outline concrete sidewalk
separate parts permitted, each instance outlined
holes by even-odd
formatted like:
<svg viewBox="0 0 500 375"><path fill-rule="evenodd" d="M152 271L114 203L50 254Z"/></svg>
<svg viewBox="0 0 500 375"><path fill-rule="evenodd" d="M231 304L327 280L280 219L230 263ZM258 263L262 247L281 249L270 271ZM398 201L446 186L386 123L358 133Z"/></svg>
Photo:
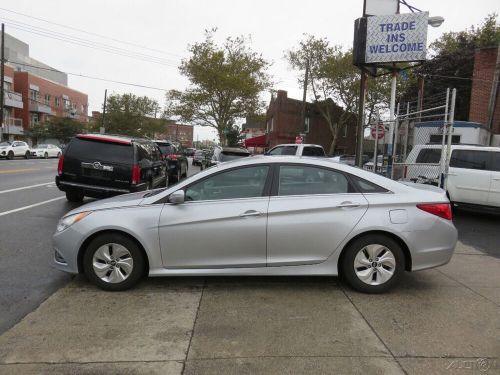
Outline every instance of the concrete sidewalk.
<svg viewBox="0 0 500 375"><path fill-rule="evenodd" d="M460 243L451 263L441 268L406 275L398 288L385 295L363 295L347 289L334 278L235 278L170 278L145 280L137 289L121 293L99 291L80 277L54 294L37 309L0 337L0 374L99 374L103 373L138 374L349 374L430 374L434 373L485 374L500 374L500 260L486 255Z"/></svg>

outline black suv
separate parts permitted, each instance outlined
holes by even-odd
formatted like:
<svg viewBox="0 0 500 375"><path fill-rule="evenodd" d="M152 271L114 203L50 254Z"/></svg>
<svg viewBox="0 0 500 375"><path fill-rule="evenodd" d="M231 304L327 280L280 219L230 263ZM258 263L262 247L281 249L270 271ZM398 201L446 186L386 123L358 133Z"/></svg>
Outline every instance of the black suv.
<svg viewBox="0 0 500 375"><path fill-rule="evenodd" d="M86 196L98 198L162 187L167 185L166 165L162 159L160 150L156 144L150 140L138 139L123 136L92 134L81 134L71 139L59 160L56 184L61 191L65 191L68 201L79 202Z"/></svg>
<svg viewBox="0 0 500 375"><path fill-rule="evenodd" d="M188 168L188 160L183 150L170 141L157 140L153 141L158 145L162 154L163 159L167 161L167 170L170 182L179 182L181 178L187 176Z"/></svg>

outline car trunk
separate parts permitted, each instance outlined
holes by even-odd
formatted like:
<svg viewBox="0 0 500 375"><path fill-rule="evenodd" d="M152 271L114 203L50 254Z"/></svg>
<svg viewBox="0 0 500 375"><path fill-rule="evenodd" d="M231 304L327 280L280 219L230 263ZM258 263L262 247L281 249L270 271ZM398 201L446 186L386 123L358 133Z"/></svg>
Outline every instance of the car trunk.
<svg viewBox="0 0 500 375"><path fill-rule="evenodd" d="M64 155L63 174L65 181L100 186L104 184L109 187L124 189L129 189L132 176L132 167L134 163L134 146L130 143L106 142L96 140L75 138L71 142Z"/></svg>

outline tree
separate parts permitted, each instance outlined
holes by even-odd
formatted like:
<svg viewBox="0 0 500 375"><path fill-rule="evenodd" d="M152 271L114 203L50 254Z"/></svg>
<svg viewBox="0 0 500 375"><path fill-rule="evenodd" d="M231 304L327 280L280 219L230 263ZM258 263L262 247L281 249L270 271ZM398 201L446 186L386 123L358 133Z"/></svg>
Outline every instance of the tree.
<svg viewBox="0 0 500 375"><path fill-rule="evenodd" d="M357 68L352 63L352 51L344 52L341 46L331 46L326 38L319 39L310 35L300 42L298 48L290 50L286 53L286 58L294 69L305 71L309 64L308 86L312 91L317 108L327 123L332 136L329 152L331 155L335 150L339 129L346 125L351 116L354 116L357 107L360 75ZM334 116L334 108L337 104L344 109L339 117ZM299 79L299 83L303 85L303 79Z"/></svg>
<svg viewBox="0 0 500 375"><path fill-rule="evenodd" d="M238 147L243 138L241 135L241 130L238 126L234 125L232 127L225 130L226 144L231 147Z"/></svg>
<svg viewBox="0 0 500 375"><path fill-rule="evenodd" d="M231 129L236 120L257 112L265 105L260 99L260 93L271 85L266 70L270 64L260 55L250 49L244 37L227 38L222 46L217 45L214 40L215 29L206 32L206 39L202 42L196 43L189 48L191 55L189 59L183 60L179 68L181 74L188 78L190 85L185 91L171 90L166 95L167 102L165 116L176 117L183 121L197 125L210 126L217 130L221 144L226 144L226 131Z"/></svg>
<svg viewBox="0 0 500 375"><path fill-rule="evenodd" d="M29 136L37 140L53 138L58 140L62 144L69 142L70 138L85 131L85 124L70 118L54 117L47 122L35 125L29 131Z"/></svg>
<svg viewBox="0 0 500 375"><path fill-rule="evenodd" d="M106 110L104 127L107 133L114 133L141 137L146 136L153 137L155 132L165 131L161 121L155 121L154 116L158 110L159 106L156 100L144 96L140 97L131 93L121 95L117 94L113 94L107 98Z"/></svg>
<svg viewBox="0 0 500 375"><path fill-rule="evenodd" d="M416 75L425 78L425 93L428 97L444 93L447 88L457 88L455 115L455 120L468 120L469 114L473 71L475 50L478 48L499 46L500 40L500 27L498 23L496 14L490 14L485 18L480 26L467 29L462 31L445 33L430 45L431 57L426 63L413 71ZM405 91L405 97L410 100L414 100L418 92L418 86L415 80Z"/></svg>

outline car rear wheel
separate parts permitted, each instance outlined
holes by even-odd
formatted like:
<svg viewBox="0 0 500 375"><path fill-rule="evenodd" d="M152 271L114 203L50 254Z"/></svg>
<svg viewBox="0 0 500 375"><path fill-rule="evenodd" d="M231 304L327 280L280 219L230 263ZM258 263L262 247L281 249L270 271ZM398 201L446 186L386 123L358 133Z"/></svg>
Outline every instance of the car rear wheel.
<svg viewBox="0 0 500 375"><path fill-rule="evenodd" d="M44 153L44 158L47 159L48 159L49 156L47 152Z"/></svg>
<svg viewBox="0 0 500 375"><path fill-rule="evenodd" d="M401 276L404 270L404 253L399 244L391 238L383 235L375 234L359 238L349 245L343 257L340 265L341 271L341 275L353 289L365 293L383 293L390 289L398 280Z"/></svg>
<svg viewBox="0 0 500 375"><path fill-rule="evenodd" d="M98 236L91 241L85 252L83 260L84 271L87 278L96 285L104 290L115 291L120 291L128 289L132 287L138 283L144 275L145 267L146 263L142 251L134 241L127 237L117 233L109 233Z"/></svg>
<svg viewBox="0 0 500 375"><path fill-rule="evenodd" d="M78 203L83 201L84 195L82 192L74 190L70 190L72 191L66 191L66 197L68 201L72 202L76 202Z"/></svg>
<svg viewBox="0 0 500 375"><path fill-rule="evenodd" d="M25 159L29 159L30 157L30 151L26 151L25 156L24 154Z"/></svg>
<svg viewBox="0 0 500 375"><path fill-rule="evenodd" d="M13 151L9 151L7 155L7 159L10 160L12 160L14 158L14 154Z"/></svg>

